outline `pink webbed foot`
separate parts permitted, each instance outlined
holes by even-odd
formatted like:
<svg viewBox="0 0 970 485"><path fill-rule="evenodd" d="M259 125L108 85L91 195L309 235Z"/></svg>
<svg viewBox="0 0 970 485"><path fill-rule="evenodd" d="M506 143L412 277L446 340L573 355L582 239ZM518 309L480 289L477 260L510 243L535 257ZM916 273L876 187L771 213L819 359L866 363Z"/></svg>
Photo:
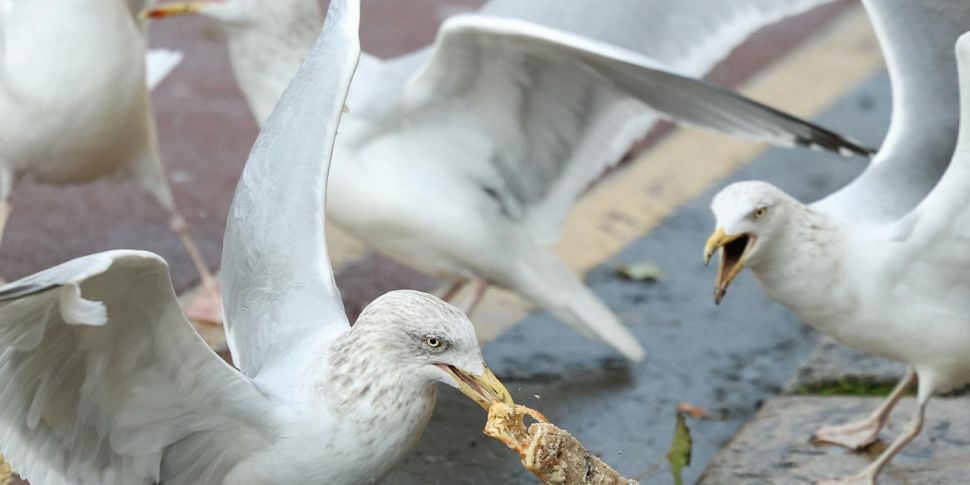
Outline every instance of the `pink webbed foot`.
<svg viewBox="0 0 970 485"><path fill-rule="evenodd" d="M877 419L868 418L860 421L839 425L829 425L819 428L815 433L812 439L812 443L816 445L824 445L824 444L841 446L853 450L860 450L874 443L878 438L882 425Z"/></svg>
<svg viewBox="0 0 970 485"><path fill-rule="evenodd" d="M221 326L223 322L223 314L221 296L218 285L214 283L210 285L204 284L197 294L193 296L184 310L187 317L195 322L218 326Z"/></svg>

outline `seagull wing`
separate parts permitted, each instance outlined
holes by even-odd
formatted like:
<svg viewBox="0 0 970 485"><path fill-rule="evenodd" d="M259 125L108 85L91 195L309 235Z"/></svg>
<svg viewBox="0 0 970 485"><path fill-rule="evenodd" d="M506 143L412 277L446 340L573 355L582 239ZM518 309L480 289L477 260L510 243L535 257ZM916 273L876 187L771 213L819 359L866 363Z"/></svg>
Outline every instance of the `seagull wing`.
<svg viewBox="0 0 970 485"><path fill-rule="evenodd" d="M896 273L885 278L901 290L899 297L915 305L925 304L920 295L932 295L933 301L945 300L950 311L956 310L964 322L970 314L970 283L966 280L970 268L970 253L966 244L970 237L970 32L960 36L956 49L959 66L961 100L959 138L949 166L939 183L921 203L908 215L890 226L891 244L874 244L894 253L883 257L875 256L878 262Z"/></svg>
<svg viewBox="0 0 970 485"><path fill-rule="evenodd" d="M914 2L907 0L864 0L887 63L893 92L893 110L889 132L872 164L856 179L844 188L815 204L817 208L840 218L862 222L888 222L898 219L914 208L938 182L950 161L957 138L959 119L959 101L957 67L952 49L957 39L970 25L970 3L963 0L945 0L930 2Z"/></svg>
<svg viewBox="0 0 970 485"><path fill-rule="evenodd" d="M525 20L572 33L634 51L695 76L703 75L754 32L760 28L830 1L829 0L613 0L606 2L599 0L573 0L566 2L559 0L491 0L480 9L481 14Z"/></svg>
<svg viewBox="0 0 970 485"><path fill-rule="evenodd" d="M183 58L183 52L166 49L152 49L147 52L145 61L146 69L146 83L150 91L153 90L179 65Z"/></svg>
<svg viewBox="0 0 970 485"><path fill-rule="evenodd" d="M322 33L261 131L242 173L228 217L222 260L222 278L228 340L236 363L245 374L252 377L275 362L295 358L301 349L319 350L319 343L349 332L349 324L338 293L326 247L324 219L327 177L339 119L359 55L359 0L333 0Z"/></svg>
<svg viewBox="0 0 970 485"><path fill-rule="evenodd" d="M449 170L469 172L471 163L487 164L476 172L490 174L477 182L503 205L503 212L521 215L540 242L554 242L564 218L577 197L607 168L617 162L660 116L689 125L774 144L811 146L844 153L868 155L871 151L836 134L706 82L676 72L664 64L636 52L524 21L473 14L453 17L444 23L427 63L413 74L397 103L391 103L387 114L381 117L391 133L403 126L414 129L447 120L450 127L463 127L487 139L486 156L464 157Z"/></svg>
<svg viewBox="0 0 970 485"><path fill-rule="evenodd" d="M252 441L267 410L264 396L250 382L211 351L188 323L176 299L165 260L149 252L113 251L83 257L0 287L0 420L0 448L14 468L34 483L49 485L81 483L151 484L166 476L166 483L215 483L203 479L233 463L225 443L238 443L237 451ZM189 442L210 444L196 448L189 457L177 447ZM164 456L165 468L176 467L180 478L161 470Z"/></svg>

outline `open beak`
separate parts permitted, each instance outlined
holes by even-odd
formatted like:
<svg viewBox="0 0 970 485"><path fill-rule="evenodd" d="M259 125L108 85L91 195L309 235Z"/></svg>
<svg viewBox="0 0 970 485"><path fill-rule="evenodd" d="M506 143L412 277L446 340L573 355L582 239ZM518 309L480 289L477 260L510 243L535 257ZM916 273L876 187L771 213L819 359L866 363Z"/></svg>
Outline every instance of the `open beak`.
<svg viewBox="0 0 970 485"><path fill-rule="evenodd" d="M142 11L140 15L144 19L158 19L176 15L198 14L209 2L205 1L186 1L184 2L171 2L148 8Z"/></svg>
<svg viewBox="0 0 970 485"><path fill-rule="evenodd" d="M439 368L452 375L458 384L461 392L487 410L496 402L503 402L514 408L514 403L510 394L504 386L494 375L487 366L483 364L483 372L481 376L477 376L467 373L449 365L438 364Z"/></svg>
<svg viewBox="0 0 970 485"><path fill-rule="evenodd" d="M725 295L727 287L744 267L751 249L756 241L756 237L750 234L726 235L723 228L719 228L708 238L704 252L704 263L708 264L715 251L720 249L714 296L715 304L719 304Z"/></svg>

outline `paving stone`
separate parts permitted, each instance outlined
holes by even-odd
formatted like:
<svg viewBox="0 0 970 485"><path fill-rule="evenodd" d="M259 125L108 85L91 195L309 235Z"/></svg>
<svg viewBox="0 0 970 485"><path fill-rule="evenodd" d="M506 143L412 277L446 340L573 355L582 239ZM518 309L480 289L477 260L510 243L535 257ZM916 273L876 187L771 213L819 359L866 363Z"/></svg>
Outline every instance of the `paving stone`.
<svg viewBox="0 0 970 485"><path fill-rule="evenodd" d="M768 484L799 484L851 475L863 470L904 428L916 407L915 398L906 398L898 406L880 440L866 451L858 453L832 446L815 446L809 443L810 436L820 425L846 422L863 417L880 403L880 398L796 396L775 398L766 403L762 409L716 457L698 482L705 485L749 483ZM880 485L918 485L967 483L970 475L970 398L935 398L929 405L925 429L886 469L879 481Z"/></svg>
<svg viewBox="0 0 970 485"><path fill-rule="evenodd" d="M860 352L841 344L827 336L820 339L817 347L808 357L796 375L785 387L785 393L816 393L823 389L838 393L838 389L854 388L862 390L895 385L905 372L906 366L900 363L883 359Z"/></svg>

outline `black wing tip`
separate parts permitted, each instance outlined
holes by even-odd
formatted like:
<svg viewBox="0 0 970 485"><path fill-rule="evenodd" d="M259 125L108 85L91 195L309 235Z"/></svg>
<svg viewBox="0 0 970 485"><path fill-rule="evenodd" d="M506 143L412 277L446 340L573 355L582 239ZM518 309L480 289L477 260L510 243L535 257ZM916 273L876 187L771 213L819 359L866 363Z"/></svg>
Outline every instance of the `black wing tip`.
<svg viewBox="0 0 970 485"><path fill-rule="evenodd" d="M56 287L57 285L18 284L17 284L17 282L0 287L0 302L5 302L14 300L40 293Z"/></svg>
<svg viewBox="0 0 970 485"><path fill-rule="evenodd" d="M829 131L826 130L814 131L811 138L797 137L794 139L794 143L799 146L815 150L820 150L834 153L844 157L848 157L859 156L867 159L871 159L876 155L877 150L866 146Z"/></svg>

